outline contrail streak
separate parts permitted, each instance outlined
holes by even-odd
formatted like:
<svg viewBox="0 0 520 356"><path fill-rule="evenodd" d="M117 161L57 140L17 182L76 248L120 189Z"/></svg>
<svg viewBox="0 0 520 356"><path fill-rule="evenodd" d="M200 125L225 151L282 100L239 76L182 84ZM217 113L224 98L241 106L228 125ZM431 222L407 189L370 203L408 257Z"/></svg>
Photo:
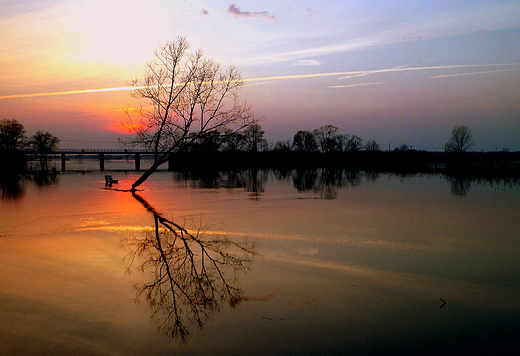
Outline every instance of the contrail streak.
<svg viewBox="0 0 520 356"><path fill-rule="evenodd" d="M382 83L376 82L372 82L370 83L363 83L347 85L331 86L327 87L330 88L344 88L357 87L361 86L378 85Z"/></svg>
<svg viewBox="0 0 520 356"><path fill-rule="evenodd" d="M451 77L466 76L484 74L500 72L509 71L519 70L520 68L510 68L508 69L494 70L490 71L486 71L467 73L451 74L447 75L431 76L428 78L444 78Z"/></svg>
<svg viewBox="0 0 520 356"><path fill-rule="evenodd" d="M437 66L417 67L407 67L372 70L349 71L341 72L317 73L298 75L276 76L253 78L246 78L242 81L246 83L253 82L272 81L279 80L298 79L313 78L333 76L345 76L338 79L347 79L353 76L362 76L371 74L416 71L451 69L473 68L508 66L520 66L520 63L510 63L508 64L486 64L464 65ZM138 89L129 85L124 87L119 87L79 90L52 92L46 92L8 95L0 96L0 99L10 99L65 95L119 91L128 91ZM473 73L466 74L458 74L430 77L431 78L439 78L447 76L470 75ZM488 73L511 70L518 70L519 68L513 68L501 70L488 71Z"/></svg>
<svg viewBox="0 0 520 356"><path fill-rule="evenodd" d="M31 97L52 96L66 95L75 94L93 93L100 92L121 91L128 90L132 90L136 88L132 87L113 87L111 88L88 89L82 90L63 91L57 92L42 92L38 93L22 94L8 95L0 96L0 99L29 98Z"/></svg>

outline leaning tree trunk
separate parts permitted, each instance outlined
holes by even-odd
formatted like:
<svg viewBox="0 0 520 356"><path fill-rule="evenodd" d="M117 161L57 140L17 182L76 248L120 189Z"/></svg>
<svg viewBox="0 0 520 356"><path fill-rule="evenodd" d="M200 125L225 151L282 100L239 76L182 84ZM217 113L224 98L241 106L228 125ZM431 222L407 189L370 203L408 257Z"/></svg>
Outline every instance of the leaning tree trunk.
<svg viewBox="0 0 520 356"><path fill-rule="evenodd" d="M149 168L142 174L140 178L135 181L132 185L131 191L135 191L137 187L141 185L144 181L158 169L158 167L168 161L164 160L158 160L160 161L155 161L150 168Z"/></svg>

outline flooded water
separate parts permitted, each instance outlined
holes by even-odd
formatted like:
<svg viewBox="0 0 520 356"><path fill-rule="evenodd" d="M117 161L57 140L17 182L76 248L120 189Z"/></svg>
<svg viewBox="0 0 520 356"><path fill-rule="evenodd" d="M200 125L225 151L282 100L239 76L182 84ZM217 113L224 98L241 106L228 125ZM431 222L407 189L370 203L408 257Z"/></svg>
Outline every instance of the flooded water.
<svg viewBox="0 0 520 356"><path fill-rule="evenodd" d="M512 354L520 342L520 187L514 183L454 180L440 175L403 177L340 171L310 170L301 172L247 171L196 176L164 171L155 173L136 195L124 192L138 176L138 172L68 172L44 179L26 178L16 182L2 182L3 192L0 208L0 355L469 355ZM104 174L111 174L118 183L106 188Z"/></svg>

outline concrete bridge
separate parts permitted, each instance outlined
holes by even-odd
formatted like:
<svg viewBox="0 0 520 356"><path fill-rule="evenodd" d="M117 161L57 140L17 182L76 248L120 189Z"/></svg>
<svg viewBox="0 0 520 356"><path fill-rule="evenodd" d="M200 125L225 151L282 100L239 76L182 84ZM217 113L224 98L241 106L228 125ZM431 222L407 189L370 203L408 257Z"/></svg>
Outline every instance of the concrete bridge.
<svg viewBox="0 0 520 356"><path fill-rule="evenodd" d="M61 170L62 172L66 170L66 155L72 155L99 156L99 161L100 171L104 171L106 156L112 155L115 156L133 156L135 163L135 170L140 171L140 161L142 155L154 155L153 151L138 149L58 149L60 150L49 151L45 153L48 155L61 155ZM25 150L25 154L32 154L36 155L41 153L33 150ZM169 163L169 169L172 167Z"/></svg>

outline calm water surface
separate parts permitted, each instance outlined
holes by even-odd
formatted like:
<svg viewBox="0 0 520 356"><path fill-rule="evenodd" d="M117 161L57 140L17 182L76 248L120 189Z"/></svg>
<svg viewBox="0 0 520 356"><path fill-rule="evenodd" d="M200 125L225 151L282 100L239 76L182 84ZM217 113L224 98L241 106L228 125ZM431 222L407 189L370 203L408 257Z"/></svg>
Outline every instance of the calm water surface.
<svg viewBox="0 0 520 356"><path fill-rule="evenodd" d="M438 355L514 354L512 350L520 344L520 190L518 185L458 181L439 176L402 177L359 173L314 171L223 173L198 177L163 171L152 176L137 196L116 190L129 188L137 172L109 172L120 182L105 190L104 172L66 173L44 180L24 179L16 183L3 183L3 195L0 201L0 355Z"/></svg>

